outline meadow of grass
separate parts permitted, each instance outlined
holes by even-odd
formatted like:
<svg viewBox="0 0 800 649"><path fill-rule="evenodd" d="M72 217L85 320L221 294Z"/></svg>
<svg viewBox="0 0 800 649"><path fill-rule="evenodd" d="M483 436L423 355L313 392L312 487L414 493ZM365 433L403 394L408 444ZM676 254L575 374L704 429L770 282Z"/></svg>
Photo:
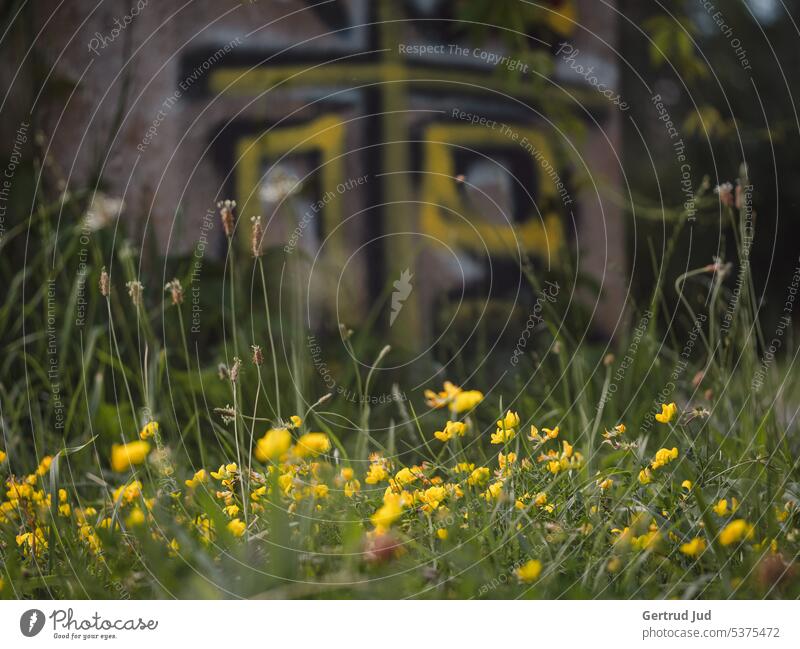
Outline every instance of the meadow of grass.
<svg viewBox="0 0 800 649"><path fill-rule="evenodd" d="M378 406L363 397L376 393L377 368L394 354L368 331L341 329L339 343L347 350L375 348L373 368L339 366L340 379L358 398L328 395L309 362L304 333L275 314L281 299L266 280L275 276L269 252L244 255L232 238L224 266L208 260L203 281L204 326L201 334L192 334L192 257L151 264L155 256L115 242L115 229L87 231L81 196L40 209L3 238L0 382L0 481L0 598L408 598L676 598L797 597L800 593L796 563L800 539L796 381L790 326L780 356L773 361L756 315L759 301L748 269L749 206L727 194L716 196L706 190L697 200L723 217L740 255L670 277L661 272L649 304L632 309L613 347L588 345L547 302L537 348L500 382L461 363L434 386ZM664 255L672 255L685 221L676 222ZM668 288L681 298L672 312L664 298ZM380 387L400 396L404 385Z"/></svg>

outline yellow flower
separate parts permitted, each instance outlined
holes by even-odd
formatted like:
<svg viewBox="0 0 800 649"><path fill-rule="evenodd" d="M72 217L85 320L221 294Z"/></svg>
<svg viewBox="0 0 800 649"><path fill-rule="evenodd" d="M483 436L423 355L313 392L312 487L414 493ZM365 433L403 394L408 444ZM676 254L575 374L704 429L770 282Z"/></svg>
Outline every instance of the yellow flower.
<svg viewBox="0 0 800 649"><path fill-rule="evenodd" d="M491 437L491 444L503 444L512 440L513 440L516 435L516 430L512 428L506 429L498 428L495 433Z"/></svg>
<svg viewBox="0 0 800 649"><path fill-rule="evenodd" d="M611 478L607 478L603 480L598 482L598 488L603 491L610 489L613 485L613 481Z"/></svg>
<svg viewBox="0 0 800 649"><path fill-rule="evenodd" d="M394 480L400 487L407 485L415 481L417 478L413 470L407 467L404 467L395 475Z"/></svg>
<svg viewBox="0 0 800 649"><path fill-rule="evenodd" d="M142 484L138 479L129 484L118 487L113 493L112 498L113 502L117 503L118 501L126 503L130 503L141 496Z"/></svg>
<svg viewBox="0 0 800 649"><path fill-rule="evenodd" d="M678 458L678 449L674 446L671 450L664 448L661 449L656 452L655 458L651 464L652 469L656 470L664 466L670 462Z"/></svg>
<svg viewBox="0 0 800 649"><path fill-rule="evenodd" d="M215 479L220 480L230 480L235 477L235 476L238 471L238 467L236 463L228 463L230 464L220 466L217 472L210 471L210 475Z"/></svg>
<svg viewBox="0 0 800 649"><path fill-rule="evenodd" d="M68 502L68 495L66 489L59 489L58 492L59 507L58 508L59 514L65 517L70 516L71 512L71 507Z"/></svg>
<svg viewBox="0 0 800 649"><path fill-rule="evenodd" d="M238 505L232 504L224 507L224 511L226 515L230 518L234 518L238 516L240 509Z"/></svg>
<svg viewBox="0 0 800 649"><path fill-rule="evenodd" d="M437 509L448 493L445 488L441 486L433 486L424 491L418 491L415 495L418 501L423 504L422 510L429 514L433 510Z"/></svg>
<svg viewBox="0 0 800 649"><path fill-rule="evenodd" d="M298 428L302 425L303 421L302 418L296 415L292 415L290 418L291 427L294 428Z"/></svg>
<svg viewBox="0 0 800 649"><path fill-rule="evenodd" d="M359 492L361 488L361 483L357 480L348 480L344 486L344 492L345 496L352 499L354 495Z"/></svg>
<svg viewBox="0 0 800 649"><path fill-rule="evenodd" d="M22 546L26 555L30 553L38 557L49 547L42 528L37 527L34 532L26 532L16 536L16 542L18 546Z"/></svg>
<svg viewBox="0 0 800 649"><path fill-rule="evenodd" d="M4 462L7 456L5 452L1 450L0 451L0 463Z"/></svg>
<svg viewBox="0 0 800 649"><path fill-rule="evenodd" d="M365 478L365 482L368 484L376 484L387 479L389 475L387 470L386 463L383 459L380 459L371 463Z"/></svg>
<svg viewBox="0 0 800 649"><path fill-rule="evenodd" d="M481 486L487 482L490 476L490 470L486 467L480 467L473 470L467 480L468 484L471 486Z"/></svg>
<svg viewBox="0 0 800 649"><path fill-rule="evenodd" d="M545 433L547 437L551 439L555 439L558 437L559 433L559 426L556 426L556 427L552 429L548 428L544 428L542 429Z"/></svg>
<svg viewBox="0 0 800 649"><path fill-rule="evenodd" d="M548 501L548 497L546 493L540 492L535 496L534 500L534 504L537 508L541 508L545 506Z"/></svg>
<svg viewBox="0 0 800 649"><path fill-rule="evenodd" d="M448 405L452 413L460 413L469 411L482 401L483 397L482 393L476 390L465 391L461 388L446 380L443 386L444 390L438 393L431 390L425 390L424 394L426 399L426 403L429 407L436 408L441 408Z"/></svg>
<svg viewBox="0 0 800 649"><path fill-rule="evenodd" d="M503 492L503 484L504 484L502 480L498 480L488 486L487 490L481 495L486 501L497 500L502 496Z"/></svg>
<svg viewBox="0 0 800 649"><path fill-rule="evenodd" d="M674 402L669 404L662 404L662 408L661 413L657 413L655 416L656 421L661 423L666 424L672 421L677 413L677 407Z"/></svg>
<svg viewBox="0 0 800 649"><path fill-rule="evenodd" d="M515 412L508 410L504 418L496 422L497 427L503 429L514 429L518 427L520 422L519 415Z"/></svg>
<svg viewBox="0 0 800 649"><path fill-rule="evenodd" d="M265 463L269 461L276 461L289 451L292 441L291 433L285 428L277 428L268 430L266 434L256 442L255 456L260 462Z"/></svg>
<svg viewBox="0 0 800 649"><path fill-rule="evenodd" d="M736 512L739 504L737 498L732 498L731 506L729 507L727 499L723 499L719 500L717 504L713 507L713 511L719 516L722 517Z"/></svg>
<svg viewBox="0 0 800 649"><path fill-rule="evenodd" d="M645 550L654 549L658 544L661 538L660 532L656 529L654 529L638 537L631 537L630 541L632 549L639 550Z"/></svg>
<svg viewBox="0 0 800 649"><path fill-rule="evenodd" d="M682 544L679 548L680 552L690 557L697 557L705 551L706 547L706 543L704 539L700 537L695 537L690 542Z"/></svg>
<svg viewBox="0 0 800 649"><path fill-rule="evenodd" d="M448 421L442 431L436 431L434 434L435 438L443 442L447 442L455 436L464 436L466 429L466 423L455 421Z"/></svg>
<svg viewBox="0 0 800 649"><path fill-rule="evenodd" d="M515 573L519 581L523 583L531 583L537 580L541 573L542 565L539 560L534 559L528 561L517 569Z"/></svg>
<svg viewBox="0 0 800 649"><path fill-rule="evenodd" d="M438 393L428 389L424 391L426 403L429 407L438 409L450 404L455 397L462 392L462 389L449 381L445 381L443 385L444 390Z"/></svg>
<svg viewBox="0 0 800 649"><path fill-rule="evenodd" d="M328 485L320 483L314 486L313 492L315 498L320 499L327 497L329 493L329 489Z"/></svg>
<svg viewBox="0 0 800 649"><path fill-rule="evenodd" d="M448 530L445 528L438 528L436 532L438 538L443 541L447 539L448 537Z"/></svg>
<svg viewBox="0 0 800 649"><path fill-rule="evenodd" d="M693 484L689 479L685 480L681 483L681 487L687 491L691 491Z"/></svg>
<svg viewBox="0 0 800 649"><path fill-rule="evenodd" d="M391 526L402 514L403 506L401 496L390 492L384 495L384 504L372 515L371 520L376 529L382 533L388 530Z"/></svg>
<svg viewBox="0 0 800 649"><path fill-rule="evenodd" d="M239 518L235 518L229 522L226 526L228 530L233 536L237 537L241 537L244 533L246 529L246 525Z"/></svg>
<svg viewBox="0 0 800 649"><path fill-rule="evenodd" d="M499 453L498 456L498 464L500 469L503 470L508 466L510 469L510 465L517 461L517 454L513 452L510 452L506 455Z"/></svg>
<svg viewBox="0 0 800 649"><path fill-rule="evenodd" d="M743 541L743 540L752 538L754 530L753 526L742 519L736 519L728 524L719 534L719 540L722 545L726 546Z"/></svg>
<svg viewBox="0 0 800 649"><path fill-rule="evenodd" d="M192 478L185 481L185 485L190 488L196 488L200 484L207 480L207 474L205 469L201 469L196 472Z"/></svg>
<svg viewBox="0 0 800 649"><path fill-rule="evenodd" d="M121 472L127 470L133 465L141 464L146 458L150 450L150 444L145 441L139 440L120 445L116 444L112 445L111 460L111 464L114 471Z"/></svg>
<svg viewBox="0 0 800 649"><path fill-rule="evenodd" d="M52 460L52 456L45 456L41 461L35 473L39 476L43 476L49 471Z"/></svg>
<svg viewBox="0 0 800 649"><path fill-rule="evenodd" d="M145 440L155 436L159 430L159 426L158 422L154 421L150 421L140 430L139 436L141 440Z"/></svg>
<svg viewBox="0 0 800 649"><path fill-rule="evenodd" d="M652 480L652 473L649 467L646 467L640 471L638 477L638 481L643 485L649 484Z"/></svg>
<svg viewBox="0 0 800 649"><path fill-rule="evenodd" d="M456 473L470 473L475 469L474 463L461 462L457 464L452 470Z"/></svg>
<svg viewBox="0 0 800 649"><path fill-rule="evenodd" d="M307 457L314 457L327 452L331 447L331 441L325 433L317 432L312 432L304 435L299 438L294 450L295 455L302 458Z"/></svg>
<svg viewBox="0 0 800 649"><path fill-rule="evenodd" d="M145 513L138 507L134 507L131 511L126 520L126 525L129 527L136 527L144 524L145 520Z"/></svg>
<svg viewBox="0 0 800 649"><path fill-rule="evenodd" d="M475 390L470 390L468 391L463 391L456 395L450 405L450 410L454 413L461 413L469 411L475 407L482 401L484 396L482 392Z"/></svg>

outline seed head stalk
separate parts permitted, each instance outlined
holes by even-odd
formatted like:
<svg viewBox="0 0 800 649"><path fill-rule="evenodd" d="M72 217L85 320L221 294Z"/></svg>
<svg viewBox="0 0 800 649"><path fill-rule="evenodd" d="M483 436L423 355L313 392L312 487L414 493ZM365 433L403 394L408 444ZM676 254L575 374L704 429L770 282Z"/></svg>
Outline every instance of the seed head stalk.
<svg viewBox="0 0 800 649"><path fill-rule="evenodd" d="M275 412L277 419L281 420L280 393L280 387L278 378L277 363L277 358L271 324L270 309L262 258L260 255L257 259L260 273L265 309L268 335L271 357L275 390L275 404L276 402Z"/></svg>
<svg viewBox="0 0 800 649"><path fill-rule="evenodd" d="M200 455L200 465L205 466L206 462L206 458L200 423L200 413L195 392L193 380L189 353L181 305L178 304L176 309L178 313L179 324L186 367L193 404L195 424L196 436L197 443Z"/></svg>

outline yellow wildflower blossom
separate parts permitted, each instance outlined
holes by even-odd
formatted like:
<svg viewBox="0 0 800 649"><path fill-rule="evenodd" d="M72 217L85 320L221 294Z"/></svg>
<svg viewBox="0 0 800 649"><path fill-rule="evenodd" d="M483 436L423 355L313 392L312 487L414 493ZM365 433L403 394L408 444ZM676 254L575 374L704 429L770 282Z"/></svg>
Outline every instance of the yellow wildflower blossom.
<svg viewBox="0 0 800 649"><path fill-rule="evenodd" d="M413 470L407 467L405 467L398 471L394 478L394 482L401 487L410 484L416 480L418 476L414 472Z"/></svg>
<svg viewBox="0 0 800 649"><path fill-rule="evenodd" d="M512 428L506 429L498 428L494 434L492 434L491 439L491 444L503 444L513 440L516 435L516 430Z"/></svg>
<svg viewBox="0 0 800 649"><path fill-rule="evenodd" d="M142 492L142 484L138 479L128 484L121 486L114 490L112 497L113 503L121 502L127 504L132 502L140 497Z"/></svg>
<svg viewBox="0 0 800 649"><path fill-rule="evenodd" d="M473 470L467 480L468 484L471 486L481 486L487 482L490 476L490 470L486 467L480 467Z"/></svg>
<svg viewBox="0 0 800 649"><path fill-rule="evenodd" d="M344 492L345 496L349 498L353 498L355 494L359 492L361 488L361 483L357 480L348 480L344 486Z"/></svg>
<svg viewBox="0 0 800 649"><path fill-rule="evenodd" d="M542 565L541 561L534 559L528 561L516 569L515 573L518 580L523 583L531 583L537 580L541 573L542 569Z"/></svg>
<svg viewBox="0 0 800 649"><path fill-rule="evenodd" d="M402 514L403 508L401 496L399 494L387 493L384 497L383 505L372 515L371 520L376 529L380 533L387 531L391 526Z"/></svg>
<svg viewBox="0 0 800 649"><path fill-rule="evenodd" d="M451 412L458 414L466 412L471 410L479 404L483 400L484 396L482 392L475 390L471 390L461 392L455 396L450 405Z"/></svg>
<svg viewBox="0 0 800 649"><path fill-rule="evenodd" d="M681 553L694 558L699 556L706 550L706 543L704 539L700 537L695 537L689 542L680 545L679 549Z"/></svg>
<svg viewBox="0 0 800 649"><path fill-rule="evenodd" d="M376 484L384 480L388 479L389 476L387 463L385 459L376 456L373 459L369 467L364 481L368 484Z"/></svg>
<svg viewBox="0 0 800 649"><path fill-rule="evenodd" d="M713 510L718 516L723 517L736 512L739 506L738 500L735 497L731 499L730 507L727 499L720 499L717 503L713 508Z"/></svg>
<svg viewBox="0 0 800 649"><path fill-rule="evenodd" d="M508 467L510 470L510 465L516 462L517 458L517 454L513 452L510 452L506 455L499 453L498 456L498 464L500 469L503 470Z"/></svg>
<svg viewBox="0 0 800 649"><path fill-rule="evenodd" d="M294 454L301 458L310 457L315 457L329 451L331 447L331 443L329 438L325 433L317 432L311 432L301 436L298 440L294 448Z"/></svg>
<svg viewBox="0 0 800 649"><path fill-rule="evenodd" d="M649 467L646 467L640 471L638 477L638 481L643 485L649 484L652 480L652 473Z"/></svg>
<svg viewBox="0 0 800 649"><path fill-rule="evenodd" d="M722 545L726 546L752 538L754 531L753 526L748 523L743 519L736 519L728 524L719 534L719 540Z"/></svg>
<svg viewBox="0 0 800 649"><path fill-rule="evenodd" d="M556 439L560 433L559 426L557 426L551 429L546 427L542 429L548 439Z"/></svg>
<svg viewBox="0 0 800 649"><path fill-rule="evenodd" d="M39 557L47 550L48 544L42 528L38 527L32 532L26 532L16 536L16 542L18 546L22 546L25 554Z"/></svg>
<svg viewBox="0 0 800 649"><path fill-rule="evenodd" d="M263 463L279 460L282 456L286 454L291 446L292 438L288 429L284 428L275 428L267 431L265 435L256 442L255 455L258 460Z"/></svg>
<svg viewBox="0 0 800 649"><path fill-rule="evenodd" d="M150 445L147 441L138 440L124 444L115 444L112 446L111 459L111 465L114 471L121 472L128 470L131 466L141 464L146 458L150 450Z"/></svg>
<svg viewBox="0 0 800 649"><path fill-rule="evenodd" d="M126 525L131 528L143 525L145 522L145 515L143 511L138 507L134 507L130 512L126 520Z"/></svg>
<svg viewBox="0 0 800 649"><path fill-rule="evenodd" d="M150 421L140 430L139 436L141 440L146 440L155 436L159 431L159 423L156 421Z"/></svg>
<svg viewBox="0 0 800 649"><path fill-rule="evenodd" d="M238 518L234 518L233 520L229 521L226 527L231 534L236 537L240 537L245 533L246 527L245 523Z"/></svg>
<svg viewBox="0 0 800 649"><path fill-rule="evenodd" d="M238 472L238 467L236 463L230 463L226 465L220 465L219 470L215 472L213 471L209 474L215 479L223 481L235 478Z"/></svg>
<svg viewBox="0 0 800 649"><path fill-rule="evenodd" d="M661 468L670 462L678 458L679 453L677 448L673 447L672 449L662 448L657 451L654 459L651 464L651 468L654 470Z"/></svg>
<svg viewBox="0 0 800 649"><path fill-rule="evenodd" d="M496 500L500 499L503 493L503 488L504 484L502 480L498 480L489 485L487 489L483 492L482 496L486 501Z"/></svg>
<svg viewBox="0 0 800 649"><path fill-rule="evenodd" d="M434 432L435 438L442 442L447 442L455 436L464 436L466 429L466 424L458 421L450 421L448 420L443 430Z"/></svg>
<svg viewBox="0 0 800 649"><path fill-rule="evenodd" d="M677 413L677 407L674 402L669 404L662 404L661 412L656 414L654 419L660 423L667 424L672 421L675 417Z"/></svg>
<svg viewBox="0 0 800 649"><path fill-rule="evenodd" d="M415 497L418 502L422 503L422 511L429 513L438 508L440 504L447 496L447 492L445 488L441 486L434 486L422 491L416 492Z"/></svg>
<svg viewBox="0 0 800 649"><path fill-rule="evenodd" d="M438 393L428 389L423 392L427 403L425 404L429 407L438 409L450 404L457 395L462 393L462 389L449 381L445 381L443 385L444 390Z"/></svg>
<svg viewBox="0 0 800 649"><path fill-rule="evenodd" d="M41 461L37 467L36 474L41 477L45 475L49 471L52 461L52 456L45 456Z"/></svg>
<svg viewBox="0 0 800 649"><path fill-rule="evenodd" d="M514 429L519 426L520 420L518 413L508 410L506 414L503 419L497 421L496 424L497 427L503 429Z"/></svg>
<svg viewBox="0 0 800 649"><path fill-rule="evenodd" d="M199 469L193 476L192 478L185 481L185 485L190 488L196 488L200 484L207 481L208 477L205 469Z"/></svg>

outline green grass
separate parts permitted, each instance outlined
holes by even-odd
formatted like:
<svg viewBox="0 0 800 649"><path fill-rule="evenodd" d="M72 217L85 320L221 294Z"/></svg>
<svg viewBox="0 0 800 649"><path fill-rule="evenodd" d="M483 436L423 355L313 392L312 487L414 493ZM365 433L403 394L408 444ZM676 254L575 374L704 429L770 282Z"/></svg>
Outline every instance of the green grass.
<svg viewBox="0 0 800 649"><path fill-rule="evenodd" d="M727 279L703 268L659 279L647 308L632 313L613 349L581 342L580 329L557 326L568 315L559 304L547 305L544 332L519 366L498 384L486 369L462 387L487 393L475 410L455 415L427 408L420 393L408 393L409 400L367 407L335 395L318 403L327 391L306 350L306 333L295 315L298 295L287 298L266 284L281 264L274 250L256 263L240 251L222 267L205 260L202 333L191 335L191 257L168 261L165 272L157 270L154 253L142 254L144 295L142 305L132 305L124 284L137 279L138 256L126 245L114 247L110 230L81 237L79 196L64 209L58 230L53 226L59 206L42 206L29 222L10 230L2 241L2 280L7 288L0 317L4 353L0 359L0 418L6 459L0 466L3 482L31 477L31 492L13 499L7 483L0 523L2 598L306 597L541 598L798 597L797 571L800 490L797 464L795 350L787 344L782 358L766 368L763 388L752 388L766 338L756 318L756 300L747 265L737 258ZM305 420L292 437L321 430L332 440L331 450L313 460L259 461L253 452L264 433L296 414ZM390 483L366 484L369 454L377 452L392 463L392 476L404 467L418 467L418 478L404 488L413 499L380 537L372 520ZM391 391L379 374L352 364L345 353L326 356L340 384L358 396ZM151 418L161 424L147 460L120 472L111 468L112 445L133 441ZM503 479L498 498L485 498L487 485L473 486L453 468L462 461L498 471L498 452L518 455ZM373 367L396 359L375 331L342 333L349 354L376 358ZM538 457L544 450L562 450L566 439L583 458L554 475ZM210 471L231 461L243 468L226 487L213 477L191 489L184 484L200 467ZM489 443L496 422L508 408L521 418L516 436L503 446ZM653 481L643 486L637 478L659 449L675 447L679 458L653 471ZM451 416L469 422L467 434L444 443L433 437ZM735 518L752 525L752 537L726 544L720 533ZM559 440L539 445L528 438L530 426L560 428ZM176 307L161 286L175 275L183 282L186 300ZM528 584L517 579L516 569L531 559L541 561L542 573ZM677 402L680 416L668 425L653 421L662 403ZM723 209L741 252L744 213ZM425 511L426 493L440 478L445 487L444 499ZM679 547L694 538L703 538L708 549L698 557L686 556ZM462 374L445 377L459 384L482 358L461 357ZM102 267L110 269L111 293L107 300L97 289ZM235 355L242 359L237 381L220 376L218 364L233 368ZM738 511L722 515L711 509L721 499L739 501ZM343 468L352 468L361 489L348 496ZM607 444L602 434L623 422L627 432ZM246 533L237 537L227 529L231 517L246 523ZM251 364L250 344L262 347L264 365ZM142 494L114 493L140 479ZM675 313L667 305L668 288L681 297ZM83 286L77 268L81 258L88 264ZM543 492L552 511L533 502ZM535 273L526 269L533 291L539 288ZM239 508L235 515L224 512L225 500ZM698 196L708 208L718 205L710 196ZM80 306L85 312L84 324L74 322ZM59 509L62 488L70 511ZM35 474L45 455L54 459ZM31 545L23 534L41 534Z"/></svg>

